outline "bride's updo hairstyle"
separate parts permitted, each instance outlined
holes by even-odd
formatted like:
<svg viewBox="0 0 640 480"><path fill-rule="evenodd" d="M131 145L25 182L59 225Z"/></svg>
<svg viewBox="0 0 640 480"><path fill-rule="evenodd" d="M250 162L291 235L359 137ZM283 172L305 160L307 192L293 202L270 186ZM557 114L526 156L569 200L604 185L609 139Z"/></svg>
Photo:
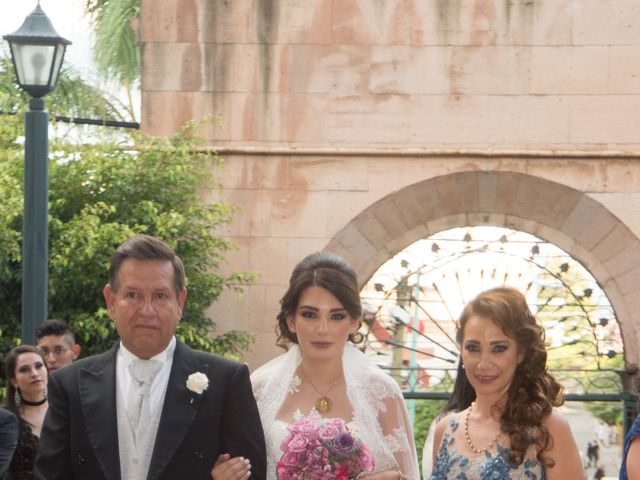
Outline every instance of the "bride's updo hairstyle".
<svg viewBox="0 0 640 480"><path fill-rule="evenodd" d="M290 278L288 289L280 301L281 309L277 317L277 324L276 328L277 340L276 344L286 349L290 343L298 343L297 335L288 328L287 317L295 314L301 296L306 289L313 286L318 286L332 293L353 319L360 321L362 310L356 273L342 257L327 251L320 251L305 257L294 269ZM362 341L362 335L357 332L349 335L349 340L355 343Z"/></svg>
<svg viewBox="0 0 640 480"><path fill-rule="evenodd" d="M508 435L510 442L510 459L513 464L520 465L524 460L528 447L534 442L536 446L538 458L544 466L553 466L554 460L544 457L545 451L550 448L553 440L541 420L552 412L552 407L564 404L563 388L547 370L547 354L545 346L545 332L530 310L522 293L511 287L499 287L482 292L465 307L460 318L457 336L458 343L462 346L465 325L473 315L491 319L502 331L505 335L515 340L519 353L523 359L517 366L505 399L503 412L500 420L502 432Z"/></svg>

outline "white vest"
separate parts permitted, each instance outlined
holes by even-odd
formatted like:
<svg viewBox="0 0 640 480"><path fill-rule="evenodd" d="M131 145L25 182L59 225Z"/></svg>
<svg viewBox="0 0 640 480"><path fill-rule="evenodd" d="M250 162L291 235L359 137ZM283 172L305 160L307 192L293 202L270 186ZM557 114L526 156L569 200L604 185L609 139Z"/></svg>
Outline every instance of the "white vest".
<svg viewBox="0 0 640 480"><path fill-rule="evenodd" d="M145 480L147 477L149 466L153 451L162 408L166 391L162 395L162 400L159 407L151 412L150 418L141 418L140 421L147 427L142 430L144 433L143 437L134 442L134 435L130 426L125 407L125 402L119 388L116 386L117 427L121 476L121 480Z"/></svg>

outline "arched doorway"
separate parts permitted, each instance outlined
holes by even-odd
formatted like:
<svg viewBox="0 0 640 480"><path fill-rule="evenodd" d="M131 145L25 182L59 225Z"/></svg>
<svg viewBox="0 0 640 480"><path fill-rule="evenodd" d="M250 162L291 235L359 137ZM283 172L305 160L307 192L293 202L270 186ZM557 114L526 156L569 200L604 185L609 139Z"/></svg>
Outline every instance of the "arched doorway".
<svg viewBox="0 0 640 480"><path fill-rule="evenodd" d="M640 240L614 215L587 194L561 184L522 173L477 171L456 173L433 178L412 185L388 195L361 212L333 237L326 248L341 255L355 267L363 286L382 264L412 243L451 228L487 225L507 228L528 233L556 245L584 266L594 277L610 301L619 324L624 346L624 356L627 369L633 373L640 361L640 347L638 343L640 324L632 315L640 305ZM383 226L378 217L398 216L398 229L393 231ZM636 391L635 382L631 390Z"/></svg>
<svg viewBox="0 0 640 480"><path fill-rule="evenodd" d="M632 400L636 398L638 390L637 373L640 354L637 341L639 325L632 314L640 304L640 242L630 229L602 205L585 193L561 184L522 173L473 171L456 173L428 179L401 189L383 198L358 214L333 237L326 248L343 256L354 266L364 286L380 266L412 243L450 229L483 226L500 227L529 234L557 246L584 267L604 291L617 320L623 344L624 358L619 398L625 393ZM637 409L636 401L629 401L626 405L627 417L632 419ZM390 228L389 216L396 216L398 228Z"/></svg>
<svg viewBox="0 0 640 480"><path fill-rule="evenodd" d="M460 351L456 341L457 319L464 306L481 291L498 286L511 286L522 292L535 316L545 328L549 366L571 394L604 393L618 393L623 389L615 370L623 370L623 344L615 314L608 298L596 280L581 264L556 246L532 235L503 227L470 226L446 230L414 243L383 264L362 289L366 328L364 350L395 377L405 391L428 391L441 384L448 374L454 376Z"/></svg>

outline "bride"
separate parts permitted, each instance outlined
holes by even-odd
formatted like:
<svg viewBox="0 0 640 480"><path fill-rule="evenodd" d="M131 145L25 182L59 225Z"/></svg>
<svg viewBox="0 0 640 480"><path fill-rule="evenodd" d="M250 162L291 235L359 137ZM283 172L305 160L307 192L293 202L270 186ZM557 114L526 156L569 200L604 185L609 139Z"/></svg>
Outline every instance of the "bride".
<svg viewBox="0 0 640 480"><path fill-rule="evenodd" d="M342 258L328 252L318 252L305 258L295 267L290 280L289 288L282 299L276 330L278 334L278 344L289 350L258 369L251 378L264 430L267 448L267 479L276 479L277 464L283 456L281 444L289 432L288 428L294 421L318 414L324 418L340 418L346 422L350 430L354 429L375 460L374 472L359 476L368 480L418 480L419 474L417 458L412 432L402 395L396 383L352 344L359 336L361 307L356 274ZM212 474L213 479L244 478L250 467L236 459L217 462Z"/></svg>

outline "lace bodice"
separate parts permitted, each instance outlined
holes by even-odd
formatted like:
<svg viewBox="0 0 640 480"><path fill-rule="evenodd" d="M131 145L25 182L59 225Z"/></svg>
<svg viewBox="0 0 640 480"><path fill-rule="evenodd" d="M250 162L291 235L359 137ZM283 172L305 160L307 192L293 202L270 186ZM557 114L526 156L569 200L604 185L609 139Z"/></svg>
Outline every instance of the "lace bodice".
<svg viewBox="0 0 640 480"><path fill-rule="evenodd" d="M545 480L545 475L543 467L534 455L528 455L524 462L518 467L513 466L509 460L509 448L502 446L498 443L494 451L485 452L478 455L471 456L456 450L457 444L461 438L456 434L460 425L457 419L452 418L446 428L437 455L434 467L428 480Z"/></svg>
<svg viewBox="0 0 640 480"><path fill-rule="evenodd" d="M353 346L347 344L343 358L343 369L347 390L347 394L353 414L350 426L358 431L359 436L373 456L376 464L376 471L400 470L411 480L419 480L417 459L413 437L402 395L396 383ZM262 422L267 448L267 480L276 480L276 466L282 455L280 446L287 433L288 424L276 418L282 404L288 395L294 394L300 384L300 380L294 373L300 362L299 348L295 345L290 351L273 360L257 370L252 376L252 383ZM296 415L303 416L299 410Z"/></svg>

